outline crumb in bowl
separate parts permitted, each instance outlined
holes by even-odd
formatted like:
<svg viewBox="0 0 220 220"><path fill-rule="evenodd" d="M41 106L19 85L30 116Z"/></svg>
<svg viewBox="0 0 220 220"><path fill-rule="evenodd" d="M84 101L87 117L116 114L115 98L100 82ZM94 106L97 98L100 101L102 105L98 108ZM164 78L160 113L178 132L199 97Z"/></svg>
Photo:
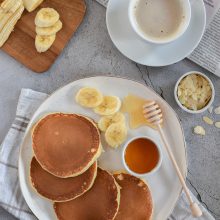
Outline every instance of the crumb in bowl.
<svg viewBox="0 0 220 220"><path fill-rule="evenodd" d="M178 86L177 91L177 96L181 104L187 108L187 109L194 110L199 110L205 107L209 102L212 96L212 90L211 86L209 82L206 78L201 75L195 73L191 73L193 74L188 75L181 80Z"/></svg>

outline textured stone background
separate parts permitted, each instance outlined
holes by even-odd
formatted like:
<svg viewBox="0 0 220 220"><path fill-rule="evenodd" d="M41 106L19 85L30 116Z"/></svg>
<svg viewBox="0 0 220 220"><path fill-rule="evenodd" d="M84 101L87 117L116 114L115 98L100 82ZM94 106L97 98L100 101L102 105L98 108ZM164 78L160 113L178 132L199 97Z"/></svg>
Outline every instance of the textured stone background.
<svg viewBox="0 0 220 220"><path fill-rule="evenodd" d="M62 86L70 82L80 78L97 75L116 76L121 76L140 81L153 88L175 109L181 120L185 131L185 135L187 143L188 161L188 185L202 203L214 216L218 220L220 220L220 131L213 126L206 125L202 120L202 115L208 115L210 113L205 113L201 115L191 115L180 110L175 102L173 95L173 91L175 83L180 76L187 71L196 70L204 72L211 78L215 85L216 93L215 106L220 105L220 79L186 59L171 66L159 68L154 68L138 65L124 57L113 45L107 33L105 22L105 9L96 2L91 0L87 0L88 10L84 21L77 32L51 69L46 73L39 75L32 72L4 53L0 51L0 122L0 142L2 141L14 118L18 98L21 88L29 88L43 92L50 93ZM196 125L204 125L207 135L204 137L197 136L192 133L192 128ZM10 220L15 218L10 216L0 208L0 220ZM220 116L215 116L220 122Z"/></svg>

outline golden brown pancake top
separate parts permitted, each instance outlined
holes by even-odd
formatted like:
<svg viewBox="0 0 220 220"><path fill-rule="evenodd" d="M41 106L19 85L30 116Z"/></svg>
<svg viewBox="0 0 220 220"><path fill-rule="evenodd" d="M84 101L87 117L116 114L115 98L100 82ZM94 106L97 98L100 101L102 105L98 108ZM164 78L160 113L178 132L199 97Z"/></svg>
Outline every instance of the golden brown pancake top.
<svg viewBox="0 0 220 220"><path fill-rule="evenodd" d="M150 220L152 215L153 207L153 203L150 191L148 187L145 182L140 179L135 177L128 174L122 174L124 173L120 174L116 174L114 175L115 179L120 186L121 188L121 196L119 210L116 216L115 220Z"/></svg>
<svg viewBox="0 0 220 220"><path fill-rule="evenodd" d="M87 170L93 161L100 147L100 137L99 132L96 126L91 121L84 117L79 115L73 114L54 113L46 116L38 122L33 131L32 139L33 143L33 148L36 158L43 168L54 175L61 177L69 177L78 175L83 172L86 167Z"/></svg>
<svg viewBox="0 0 220 220"><path fill-rule="evenodd" d="M102 169L98 168L97 176L94 184L92 188L88 192L81 196L75 199L68 202L55 203L54 206L55 211L59 220L110 220L114 219L116 213L118 209L118 201L117 201L119 190L112 175Z"/></svg>
<svg viewBox="0 0 220 220"><path fill-rule="evenodd" d="M53 175L49 173L43 169L35 158L33 158L31 162L30 172L31 180L32 184L37 191L38 193L47 198L54 201L67 201L81 195L87 191L91 188L94 182L97 172L97 162L94 163L87 171L80 175L76 177L64 178L60 178Z"/></svg>

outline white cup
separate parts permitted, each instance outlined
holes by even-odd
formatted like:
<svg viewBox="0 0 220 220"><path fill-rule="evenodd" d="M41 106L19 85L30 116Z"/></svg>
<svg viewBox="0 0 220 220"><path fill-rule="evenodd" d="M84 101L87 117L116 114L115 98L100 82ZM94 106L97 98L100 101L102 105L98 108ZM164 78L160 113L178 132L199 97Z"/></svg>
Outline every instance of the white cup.
<svg viewBox="0 0 220 220"><path fill-rule="evenodd" d="M136 136L127 141L123 148L122 155L122 161L125 168L127 172L134 176L139 177L137 178L147 177L151 175L157 171L160 167L162 163L162 153L161 148L158 143L157 143L151 138L147 136ZM149 140L154 143L156 148L157 148L159 155L159 159L157 164L150 172L144 173L143 174L137 173L131 170L127 164L125 158L126 150L129 144L133 141L141 138L143 138Z"/></svg>
<svg viewBox="0 0 220 220"><path fill-rule="evenodd" d="M151 38L142 32L138 26L135 15L134 10L135 4L136 6L137 1L146 1L144 0L129 0L128 13L129 20L131 25L133 29L140 38L141 36L141 38L149 43L158 44L163 44L172 42L176 40L181 37L188 27L191 19L191 8L190 1L188 0L177 0L175 1L180 1L185 14L184 13L185 18L183 24L182 22L181 28L176 32L177 33L173 35L172 34L170 38L162 39L158 39L156 40Z"/></svg>

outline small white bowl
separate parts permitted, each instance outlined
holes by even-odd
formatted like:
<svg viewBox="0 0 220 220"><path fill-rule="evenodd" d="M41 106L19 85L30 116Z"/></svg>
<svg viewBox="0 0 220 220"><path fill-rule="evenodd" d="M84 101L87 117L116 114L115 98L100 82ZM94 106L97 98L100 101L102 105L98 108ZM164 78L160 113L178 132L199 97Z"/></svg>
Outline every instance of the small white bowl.
<svg viewBox="0 0 220 220"><path fill-rule="evenodd" d="M180 30L173 36L168 39L164 40L164 39L159 40L155 40L151 38L146 36L138 27L138 25L136 21L136 19L133 12L134 11L134 7L137 2L137 0L129 0L128 15L130 23L133 29L139 37L146 41L146 42L161 45L159 44L164 44L172 42L176 40L182 36L184 34L188 27L191 19L191 5L189 0L184 0L180 1L185 12L185 18L186 18ZM141 0L143 1L145 0Z"/></svg>
<svg viewBox="0 0 220 220"><path fill-rule="evenodd" d="M192 71L188 72L181 76L180 78L177 82L174 89L174 96L176 101L180 108L189 113L196 114L201 113L207 110L212 104L214 100L215 95L215 91L214 86L211 80L204 74L200 72L196 71ZM189 75L192 75L190 74L195 74L200 75L206 79L209 83L212 91L212 96L210 100L205 107L199 110L193 110L189 109L183 105L181 103L178 98L177 91L178 91L178 87L182 79Z"/></svg>
<svg viewBox="0 0 220 220"><path fill-rule="evenodd" d="M157 171L160 167L162 163L162 153L160 145L157 143L151 138L147 136L137 136L135 137L134 137L127 141L123 148L122 154L122 158L123 164L128 173L130 173L130 174L139 178L147 177L151 175ZM157 148L159 155L159 160L157 164L154 169L153 169L149 172L141 174L139 173L137 173L131 170L128 166L125 160L125 156L126 150L129 144L133 141L137 139L138 139L141 138L147 139L153 142Z"/></svg>

